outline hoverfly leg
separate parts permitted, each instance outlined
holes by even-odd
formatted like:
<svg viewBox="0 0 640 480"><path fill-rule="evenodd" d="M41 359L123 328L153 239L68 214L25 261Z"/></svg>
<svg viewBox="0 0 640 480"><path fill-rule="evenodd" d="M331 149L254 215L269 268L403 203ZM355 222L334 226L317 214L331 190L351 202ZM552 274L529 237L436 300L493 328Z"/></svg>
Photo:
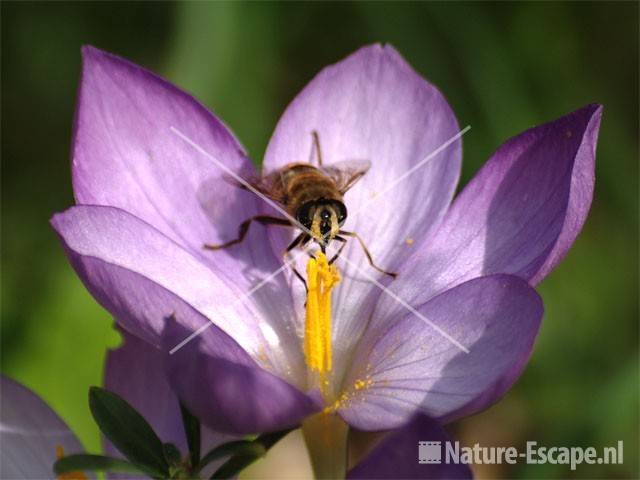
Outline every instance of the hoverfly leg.
<svg viewBox="0 0 640 480"><path fill-rule="evenodd" d="M322 157L318 132L314 129L312 132L313 141L313 145L315 149L316 152L318 164L320 167L323 165L323 161Z"/></svg>
<svg viewBox="0 0 640 480"><path fill-rule="evenodd" d="M276 225L286 227L294 227L289 220L280 218L262 215L256 215L241 223L238 230L238 237L235 239L222 244L217 245L205 244L204 249L215 250L223 249L242 242L248 232L251 222L255 221L263 225Z"/></svg>
<svg viewBox="0 0 640 480"><path fill-rule="evenodd" d="M378 271L391 277L395 279L398 274L394 272L389 272L382 269L375 264L369 251L361 237L357 233L341 230L340 229L339 234L356 238L360 244L371 266ZM338 238L337 236L334 238Z"/></svg>
<svg viewBox="0 0 640 480"><path fill-rule="evenodd" d="M334 239L335 240L342 242L342 244L338 250L329 261L329 265L333 264L340 256L346 245L347 240L344 238L339 236L335 236Z"/></svg>
<svg viewBox="0 0 640 480"><path fill-rule="evenodd" d="M291 268L293 272L296 276L302 283L303 284L305 289L305 293L308 294L308 289L306 281L304 278L296 268L292 265L290 265Z"/></svg>
<svg viewBox="0 0 640 480"><path fill-rule="evenodd" d="M304 246L310 239L309 235L304 232L296 237L289 245L286 249L283 255L285 262L289 264L290 267L296 276L303 284L305 288L305 292L309 293L306 281L293 264L288 262L290 257L289 252L298 246Z"/></svg>

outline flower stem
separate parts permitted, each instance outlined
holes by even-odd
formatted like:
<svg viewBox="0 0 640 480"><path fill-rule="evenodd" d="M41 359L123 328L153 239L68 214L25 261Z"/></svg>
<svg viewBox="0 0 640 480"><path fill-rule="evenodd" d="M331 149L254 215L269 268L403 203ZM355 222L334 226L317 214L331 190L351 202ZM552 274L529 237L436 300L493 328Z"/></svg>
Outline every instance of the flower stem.
<svg viewBox="0 0 640 480"><path fill-rule="evenodd" d="M321 412L303 421L302 430L310 456L314 474L317 479L344 479L346 475L347 449L347 440L348 426L337 414L328 412Z"/></svg>

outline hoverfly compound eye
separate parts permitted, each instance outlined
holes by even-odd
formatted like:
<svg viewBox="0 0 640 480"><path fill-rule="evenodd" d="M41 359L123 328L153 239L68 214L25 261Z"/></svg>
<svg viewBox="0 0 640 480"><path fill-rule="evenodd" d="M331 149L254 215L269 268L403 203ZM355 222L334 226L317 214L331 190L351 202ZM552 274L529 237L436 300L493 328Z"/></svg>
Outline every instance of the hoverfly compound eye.
<svg viewBox="0 0 640 480"><path fill-rule="evenodd" d="M345 221L347 217L347 210L345 205L341 202L335 202L336 204L336 208L339 224L342 225Z"/></svg>
<svg viewBox="0 0 640 480"><path fill-rule="evenodd" d="M312 202L307 202L300 207L296 213L296 218L305 228L310 229L312 223L312 219L310 215L310 211L312 206Z"/></svg>

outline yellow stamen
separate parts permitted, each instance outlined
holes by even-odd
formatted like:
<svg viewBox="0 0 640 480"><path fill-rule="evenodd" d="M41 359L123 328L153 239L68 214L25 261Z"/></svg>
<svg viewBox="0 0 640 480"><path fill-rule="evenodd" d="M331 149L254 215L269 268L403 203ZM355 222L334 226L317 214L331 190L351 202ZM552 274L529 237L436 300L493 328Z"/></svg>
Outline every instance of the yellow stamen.
<svg viewBox="0 0 640 480"><path fill-rule="evenodd" d="M340 280L340 275L335 265L329 265L326 256L322 253L317 253L317 259L311 258L307 265L307 284L308 290L306 304L304 350L306 363L310 372L318 374L323 388L327 381L327 374L332 370L331 325L331 290Z"/></svg>
<svg viewBox="0 0 640 480"><path fill-rule="evenodd" d="M68 472L57 476L57 480L87 480L87 476L83 472L77 471ZM55 448L56 448L56 457L58 460L63 458L65 455L63 446L58 444Z"/></svg>

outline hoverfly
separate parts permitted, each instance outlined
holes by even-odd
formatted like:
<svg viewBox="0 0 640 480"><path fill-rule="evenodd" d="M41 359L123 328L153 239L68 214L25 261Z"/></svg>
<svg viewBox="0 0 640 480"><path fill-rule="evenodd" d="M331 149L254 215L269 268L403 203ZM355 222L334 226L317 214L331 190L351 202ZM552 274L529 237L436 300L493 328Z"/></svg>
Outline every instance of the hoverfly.
<svg viewBox="0 0 640 480"><path fill-rule="evenodd" d="M331 240L342 242L341 246L328 263L332 264L339 257L346 244L346 237L356 238L361 246L371 266L380 272L395 278L398 274L383 270L375 264L369 251L361 237L355 232L346 231L341 228L347 217L347 209L344 203L344 194L370 169L370 162L366 161L343 162L326 166L323 163L318 132L312 131L312 139L318 166L314 166L310 163L291 163L264 176L248 182L256 190L277 203L292 217L296 219L299 225L289 219L263 215L256 215L246 220L239 225L237 238L222 244L215 245L205 244L205 249L216 250L230 247L243 241L253 221L261 224L295 228L302 224L305 228L287 247L284 254L285 258L293 248L305 246L310 240L316 242L324 254ZM292 266L295 275L306 285L305 278ZM249 189L244 185L233 182L240 188Z"/></svg>

